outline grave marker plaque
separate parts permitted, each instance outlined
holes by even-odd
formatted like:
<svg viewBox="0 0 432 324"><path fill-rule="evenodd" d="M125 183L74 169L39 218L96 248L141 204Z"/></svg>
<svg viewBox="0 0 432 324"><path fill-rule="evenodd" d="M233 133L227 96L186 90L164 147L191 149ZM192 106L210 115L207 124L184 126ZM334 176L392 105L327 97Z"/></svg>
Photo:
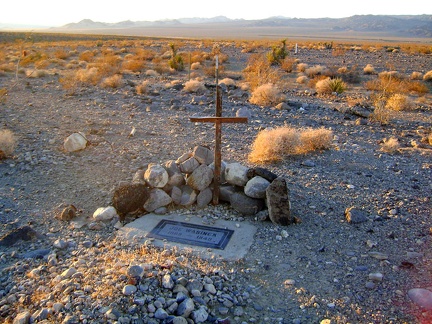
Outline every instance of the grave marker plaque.
<svg viewBox="0 0 432 324"><path fill-rule="evenodd" d="M164 239L174 242L199 246L217 249L224 249L228 243L234 231L229 229L220 228L194 224L163 219L145 236L149 238Z"/></svg>

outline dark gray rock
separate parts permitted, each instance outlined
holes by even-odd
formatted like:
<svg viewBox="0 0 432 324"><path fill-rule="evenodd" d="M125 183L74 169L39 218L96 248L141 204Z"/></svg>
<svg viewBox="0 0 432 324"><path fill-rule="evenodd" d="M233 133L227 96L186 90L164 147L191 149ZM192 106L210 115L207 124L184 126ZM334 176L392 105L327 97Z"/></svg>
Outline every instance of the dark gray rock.
<svg viewBox="0 0 432 324"><path fill-rule="evenodd" d="M349 223L356 224L366 222L368 221L368 217L366 213L366 212L363 211L355 208L356 207L350 207L345 210L345 216L346 218Z"/></svg>
<svg viewBox="0 0 432 324"><path fill-rule="evenodd" d="M266 197L267 205L269 212L269 218L274 224L286 226L291 224L295 221L291 215L291 207L289 195L289 190L288 186L287 181L284 177L277 177L267 188L266 193Z"/></svg>
<svg viewBox="0 0 432 324"><path fill-rule="evenodd" d="M133 183L120 186L115 190L112 201L112 205L116 210L118 214L121 221L123 221L128 213L132 213L144 208L143 207L150 195L149 190L144 184L138 183Z"/></svg>
<svg viewBox="0 0 432 324"><path fill-rule="evenodd" d="M13 230L6 234L0 238L0 246L7 246L7 247L11 246L20 240L27 241L35 240L36 239L43 238L43 236L35 231L35 230L28 226L24 226Z"/></svg>
<svg viewBox="0 0 432 324"><path fill-rule="evenodd" d="M263 199L257 199L249 197L245 194L242 192L234 192L230 197L230 201L232 208L233 208L238 212L243 215L254 215L263 209L265 204Z"/></svg>
<svg viewBox="0 0 432 324"><path fill-rule="evenodd" d="M256 176L259 176L271 182L277 178L278 176L274 173L267 169L260 167L257 167L249 169L247 175L249 179L251 179Z"/></svg>

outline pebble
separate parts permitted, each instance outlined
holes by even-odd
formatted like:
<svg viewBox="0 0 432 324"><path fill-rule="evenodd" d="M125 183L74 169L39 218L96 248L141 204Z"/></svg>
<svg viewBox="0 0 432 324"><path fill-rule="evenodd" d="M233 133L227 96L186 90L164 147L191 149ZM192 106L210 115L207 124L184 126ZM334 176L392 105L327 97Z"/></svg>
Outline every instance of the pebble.
<svg viewBox="0 0 432 324"><path fill-rule="evenodd" d="M413 288L408 291L408 295L411 300L416 304L421 307L427 310L432 310L432 292L429 290L422 288Z"/></svg>

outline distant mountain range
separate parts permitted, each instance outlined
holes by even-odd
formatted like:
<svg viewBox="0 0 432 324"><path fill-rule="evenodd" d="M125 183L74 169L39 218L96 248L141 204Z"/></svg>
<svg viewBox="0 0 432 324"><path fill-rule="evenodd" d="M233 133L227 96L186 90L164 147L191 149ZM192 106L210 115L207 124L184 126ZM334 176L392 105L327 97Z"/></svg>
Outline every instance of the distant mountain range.
<svg viewBox="0 0 432 324"><path fill-rule="evenodd" d="M77 23L70 23L61 27L51 28L58 31L61 30L116 30L135 30L139 29L177 27L182 28L198 28L208 28L255 29L259 28L268 30L270 28L280 28L296 30L306 30L310 31L314 30L331 32L332 34L343 33L374 33L404 37L427 38L432 37L432 15L356 15L345 18L298 18L272 17L265 19L258 20L230 19L224 16L220 16L209 18L185 18L169 20L149 21L131 21L129 20L116 23L112 23L96 22L89 19L85 19Z"/></svg>

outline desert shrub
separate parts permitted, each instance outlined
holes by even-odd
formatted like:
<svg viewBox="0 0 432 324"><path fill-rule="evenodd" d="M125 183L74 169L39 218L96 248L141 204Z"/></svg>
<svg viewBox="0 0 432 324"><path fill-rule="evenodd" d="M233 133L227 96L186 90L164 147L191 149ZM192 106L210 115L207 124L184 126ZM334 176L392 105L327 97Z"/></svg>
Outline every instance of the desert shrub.
<svg viewBox="0 0 432 324"><path fill-rule="evenodd" d="M64 50L58 49L60 50L56 50L53 55L54 55L55 58L64 60L68 58L69 57L69 53Z"/></svg>
<svg viewBox="0 0 432 324"><path fill-rule="evenodd" d="M122 80L122 76L119 74L115 74L115 75L104 78L101 83L101 87L106 88L117 88L121 86Z"/></svg>
<svg viewBox="0 0 432 324"><path fill-rule="evenodd" d="M12 131L5 129L1 130L0 131L0 160L5 159L9 156L11 156L15 149L16 145L16 138Z"/></svg>
<svg viewBox="0 0 432 324"><path fill-rule="evenodd" d="M236 86L236 84L234 80L230 78L225 78L221 80L219 80L219 84L225 84L227 86Z"/></svg>
<svg viewBox="0 0 432 324"><path fill-rule="evenodd" d="M191 70L197 70L201 68L201 63L199 62L195 62L191 64Z"/></svg>
<svg viewBox="0 0 432 324"><path fill-rule="evenodd" d="M333 137L333 131L323 128L316 129L308 128L300 131L300 140L301 144L297 151L300 153L305 153L317 150L322 150L329 149L331 145Z"/></svg>
<svg viewBox="0 0 432 324"><path fill-rule="evenodd" d="M89 62L93 61L95 55L94 52L87 50L81 53L80 53L78 57L80 61L84 61Z"/></svg>
<svg viewBox="0 0 432 324"><path fill-rule="evenodd" d="M391 110L400 111L413 109L414 105L413 104L406 95L400 94L394 94L388 98L386 105L386 108Z"/></svg>
<svg viewBox="0 0 432 324"><path fill-rule="evenodd" d="M177 71L182 71L184 68L184 64L182 56L177 53L177 50L174 44L169 44L171 51L171 57L168 62L170 68L171 68Z"/></svg>
<svg viewBox="0 0 432 324"><path fill-rule="evenodd" d="M72 95L75 94L75 93L78 88L79 82L80 82L77 76L77 72L75 71L67 71L62 74L59 79L59 83L61 84L63 89L67 90L68 95Z"/></svg>
<svg viewBox="0 0 432 324"><path fill-rule="evenodd" d="M308 80L307 76L301 75L303 76L298 76L296 80L297 83L302 84L306 84Z"/></svg>
<svg viewBox="0 0 432 324"><path fill-rule="evenodd" d="M205 86L203 82L196 80L190 80L186 82L184 87L184 91L194 93L201 93L205 91Z"/></svg>
<svg viewBox="0 0 432 324"><path fill-rule="evenodd" d="M2 103L6 102L7 94L8 94L8 90L5 88L0 88L0 103Z"/></svg>
<svg viewBox="0 0 432 324"><path fill-rule="evenodd" d="M27 70L26 72L26 76L29 78L41 78L46 76L47 74L48 73L44 70Z"/></svg>
<svg viewBox="0 0 432 324"><path fill-rule="evenodd" d="M380 151L391 154L395 153L400 147L400 144L397 138L393 137L392 137L388 139L384 139L381 145L380 150Z"/></svg>
<svg viewBox="0 0 432 324"><path fill-rule="evenodd" d="M76 75L75 76L77 80L83 83L88 83L93 85L97 85L100 81L102 78L102 76L98 69L99 68L93 67L86 69L80 69L76 71Z"/></svg>
<svg viewBox="0 0 432 324"><path fill-rule="evenodd" d="M268 106L275 105L279 103L284 100L284 96L276 86L270 83L268 83L260 86L253 90L251 97L249 100L252 104L263 106Z"/></svg>
<svg viewBox="0 0 432 324"><path fill-rule="evenodd" d="M261 85L270 83L277 84L280 80L280 73L274 68L268 62L263 55L257 54L253 54L248 58L248 63L246 67L243 71L245 81L248 82L252 91Z"/></svg>
<svg viewBox="0 0 432 324"><path fill-rule="evenodd" d="M312 78L318 75L324 75L327 69L325 66L318 65L314 65L316 66L306 68L305 71L304 71L309 78Z"/></svg>
<svg viewBox="0 0 432 324"><path fill-rule="evenodd" d="M316 91L320 94L330 94L335 93L335 92L339 94L343 93L346 89L346 85L344 81L340 78L333 79L327 78L326 79L318 81L316 84Z"/></svg>
<svg viewBox="0 0 432 324"><path fill-rule="evenodd" d="M375 69L371 64L367 64L364 68L363 70L364 74L371 75L377 74L376 73Z"/></svg>
<svg viewBox="0 0 432 324"><path fill-rule="evenodd" d="M374 109L372 113L369 118L373 121L379 122L380 124L385 125L389 123L392 117L392 111L386 108L386 99L385 95L380 94L378 95L371 96L374 104Z"/></svg>
<svg viewBox="0 0 432 324"><path fill-rule="evenodd" d="M251 151L248 156L248 160L252 163L267 163L278 162L291 155L304 154L319 149L326 149L330 148L333 137L332 131L321 128L322 129L298 129L287 126L282 126L272 129L264 130L259 132L252 145Z"/></svg>
<svg viewBox="0 0 432 324"><path fill-rule="evenodd" d="M141 60L132 59L130 60L126 60L122 62L122 70L126 70L134 72L139 72L145 67L145 63Z"/></svg>
<svg viewBox="0 0 432 324"><path fill-rule="evenodd" d="M108 76L113 75L120 72L120 68L121 66L120 64L121 60L119 56L115 55L105 55L102 57L98 58L95 62L90 64L89 66L92 67L97 67L97 68L99 72L103 76Z"/></svg>
<svg viewBox="0 0 432 324"><path fill-rule="evenodd" d="M155 77L159 76L159 73L157 71L150 69L151 70L146 70L145 75L151 77Z"/></svg>
<svg viewBox="0 0 432 324"><path fill-rule="evenodd" d="M432 82L432 70L431 70L427 72L426 72L423 77L424 82L425 81Z"/></svg>
<svg viewBox="0 0 432 324"><path fill-rule="evenodd" d="M413 71L410 77L411 80L422 80L423 76L424 75L420 72L418 72L414 71L414 73Z"/></svg>
<svg viewBox="0 0 432 324"><path fill-rule="evenodd" d="M283 60L288 56L288 53L286 49L286 40L282 40L281 43L283 43L279 46L273 46L271 51L266 54L267 58L267 59L271 65L280 65Z"/></svg>
<svg viewBox="0 0 432 324"><path fill-rule="evenodd" d="M306 63L298 63L297 66L297 72L305 72L308 67L308 64Z"/></svg>
<svg viewBox="0 0 432 324"><path fill-rule="evenodd" d="M135 89L137 93L142 95L143 94L147 94L149 89L149 81L145 80L146 81L143 81L135 87Z"/></svg>
<svg viewBox="0 0 432 324"><path fill-rule="evenodd" d="M281 69L286 72L289 73L290 73L295 70L293 69L296 67L297 61L297 60L293 58L287 57L281 63Z"/></svg>

